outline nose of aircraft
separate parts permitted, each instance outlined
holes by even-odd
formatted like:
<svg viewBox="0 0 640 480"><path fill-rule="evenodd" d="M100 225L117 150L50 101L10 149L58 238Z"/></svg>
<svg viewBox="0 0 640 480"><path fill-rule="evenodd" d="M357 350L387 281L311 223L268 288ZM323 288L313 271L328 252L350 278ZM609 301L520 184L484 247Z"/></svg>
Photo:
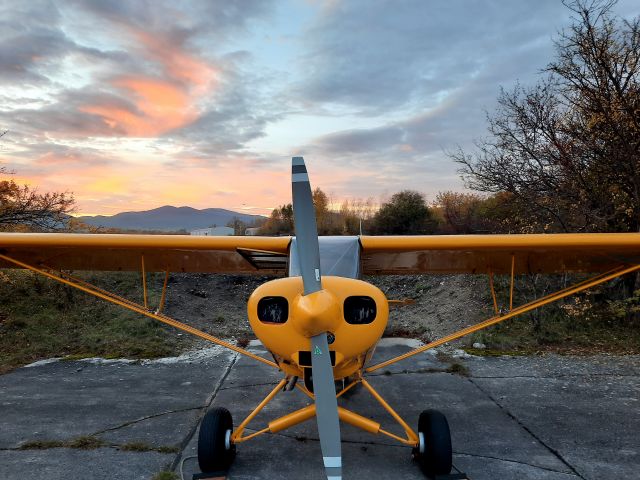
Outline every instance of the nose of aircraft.
<svg viewBox="0 0 640 480"><path fill-rule="evenodd" d="M300 295L293 301L291 316L291 320L296 330L306 337L310 338L321 333L334 330L341 318L341 314L338 301L335 295L329 291L325 290L321 290L304 296Z"/></svg>

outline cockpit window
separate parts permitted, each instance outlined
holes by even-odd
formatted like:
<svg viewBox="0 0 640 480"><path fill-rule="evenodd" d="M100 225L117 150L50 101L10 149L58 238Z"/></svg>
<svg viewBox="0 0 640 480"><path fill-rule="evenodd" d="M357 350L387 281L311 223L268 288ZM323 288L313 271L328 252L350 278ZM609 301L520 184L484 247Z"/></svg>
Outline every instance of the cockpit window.
<svg viewBox="0 0 640 480"><path fill-rule="evenodd" d="M285 297L277 296L268 296L259 300L257 310L258 319L263 322L268 323L282 324L286 322L288 318L288 302Z"/></svg>
<svg viewBox="0 0 640 480"><path fill-rule="evenodd" d="M376 304L373 298L366 296L350 296L345 299L344 304L344 316L347 323L352 324L368 324L374 321L377 313Z"/></svg>

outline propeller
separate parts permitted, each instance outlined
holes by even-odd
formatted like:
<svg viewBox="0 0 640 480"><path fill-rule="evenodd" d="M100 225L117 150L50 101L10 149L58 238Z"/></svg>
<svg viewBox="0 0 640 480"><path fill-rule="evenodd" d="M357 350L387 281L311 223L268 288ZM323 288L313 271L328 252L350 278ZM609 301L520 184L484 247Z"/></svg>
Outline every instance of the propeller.
<svg viewBox="0 0 640 480"><path fill-rule="evenodd" d="M317 423L327 480L340 480L342 476L341 445L338 411L333 372L328 346L327 331L311 336L312 379L315 398ZM315 213L309 179L303 157L292 157L292 192L295 233L305 296L321 291L320 261L318 236Z"/></svg>

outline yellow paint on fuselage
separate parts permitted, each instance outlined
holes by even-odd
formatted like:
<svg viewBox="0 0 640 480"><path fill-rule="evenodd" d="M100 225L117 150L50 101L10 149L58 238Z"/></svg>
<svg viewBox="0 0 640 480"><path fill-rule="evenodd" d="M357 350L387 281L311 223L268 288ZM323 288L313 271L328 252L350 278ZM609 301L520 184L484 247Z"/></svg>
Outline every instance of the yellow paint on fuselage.
<svg viewBox="0 0 640 480"><path fill-rule="evenodd" d="M374 347L382 336L388 320L388 302L383 292L376 287L364 281L341 277L323 276L321 291L305 296L301 277L291 277L270 281L257 288L250 297L248 303L248 316L253 331L267 349L273 354L282 370L290 375L303 376L303 368L299 364L299 351L310 351L310 337L325 331L332 333L336 339L329 347L336 355L334 378L340 379L351 375L358 371L373 352ZM344 301L351 296L369 296L376 302L376 315L373 321L367 324L349 324L344 317ZM274 323L264 322L259 319L257 310L260 299L271 296L287 298L289 308L289 314L286 323Z"/></svg>

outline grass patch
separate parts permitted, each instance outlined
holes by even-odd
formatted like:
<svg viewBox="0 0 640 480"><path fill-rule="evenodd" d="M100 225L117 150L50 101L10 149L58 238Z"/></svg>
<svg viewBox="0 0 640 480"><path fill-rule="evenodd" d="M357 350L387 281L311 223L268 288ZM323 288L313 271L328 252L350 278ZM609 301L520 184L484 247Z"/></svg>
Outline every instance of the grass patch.
<svg viewBox="0 0 640 480"><path fill-rule="evenodd" d="M76 361L94 357L95 356L90 353L76 353L78 354L74 354L66 355L59 360L64 361Z"/></svg>
<svg viewBox="0 0 640 480"><path fill-rule="evenodd" d="M487 349L464 348L467 353L480 356L525 355L547 352L571 354L592 354L597 353L640 354L640 316L632 314L640 312L640 291L628 298L620 300L622 282L615 281L603 286L597 287L480 331L470 337L468 345L478 342L485 344ZM544 276L537 284L538 293L534 295L531 279L521 276L516 282L514 305L522 304L546 293L563 288L568 280L560 276ZM509 278L496 277L496 291L499 302L509 298ZM575 283L584 279L585 275L574 275L568 283ZM485 299L489 305L492 301L488 288Z"/></svg>
<svg viewBox="0 0 640 480"><path fill-rule="evenodd" d="M53 440L38 440L34 441L29 441L22 444L17 448L20 450L44 450L54 448L61 448L65 447L65 442L61 441Z"/></svg>
<svg viewBox="0 0 640 480"><path fill-rule="evenodd" d="M42 450L54 448L67 448L89 450L100 448L108 445L102 440L93 436L81 436L66 441L56 440L39 440L26 442L19 446L19 450Z"/></svg>
<svg viewBox="0 0 640 480"><path fill-rule="evenodd" d="M452 362L446 370L447 373L449 373L462 376L469 376L469 371L468 367L461 363L457 362Z"/></svg>
<svg viewBox="0 0 640 480"><path fill-rule="evenodd" d="M103 440L93 436L81 436L66 442L65 447L70 448L86 450L90 450L99 448L105 446L106 444Z"/></svg>
<svg viewBox="0 0 640 480"><path fill-rule="evenodd" d="M119 449L125 451L145 452L154 451L160 453L164 453L168 454L173 453L179 453L180 449L178 447L162 446L153 446L148 444L144 442L128 442L130 443L123 444L119 446Z"/></svg>
<svg viewBox="0 0 640 480"><path fill-rule="evenodd" d="M467 353L480 356L525 355L547 352L573 354L613 353L618 354L640 354L640 328L627 325L607 316L606 311L595 312L589 318L574 318L556 308L543 311L537 325L529 315L524 315L493 326L475 334L469 343L479 342L488 345L486 349L464 348Z"/></svg>
<svg viewBox="0 0 640 480"><path fill-rule="evenodd" d="M28 271L6 270L0 282L0 373L40 359L63 356L67 361L99 356L110 358L155 358L169 356L180 350L179 339L166 327L157 322L64 285L38 276ZM83 279L128 298L141 300L142 296L139 274L134 273L84 272L77 275ZM160 275L154 275L154 282L162 282ZM156 295L150 299L152 305L157 302Z"/></svg>
<svg viewBox="0 0 640 480"><path fill-rule="evenodd" d="M462 348L465 352L471 355L483 357L489 357L512 356L522 356L534 354L536 353L536 350L527 350L523 349L519 350L503 350L484 348L486 349L466 348Z"/></svg>
<svg viewBox="0 0 640 480"><path fill-rule="evenodd" d="M68 440L39 440L29 441L24 443L17 448L20 450L43 450L55 448L67 448L85 450L92 450L108 446L115 447L122 451L143 452L148 452L152 451L165 454L171 454L180 453L180 448L173 446L156 446L150 445L144 442L131 442L120 445L111 445L99 438L94 436L89 435L87 436L81 436Z"/></svg>
<svg viewBox="0 0 640 480"><path fill-rule="evenodd" d="M151 480L178 480L179 476L174 472L170 471L161 471L154 475Z"/></svg>

